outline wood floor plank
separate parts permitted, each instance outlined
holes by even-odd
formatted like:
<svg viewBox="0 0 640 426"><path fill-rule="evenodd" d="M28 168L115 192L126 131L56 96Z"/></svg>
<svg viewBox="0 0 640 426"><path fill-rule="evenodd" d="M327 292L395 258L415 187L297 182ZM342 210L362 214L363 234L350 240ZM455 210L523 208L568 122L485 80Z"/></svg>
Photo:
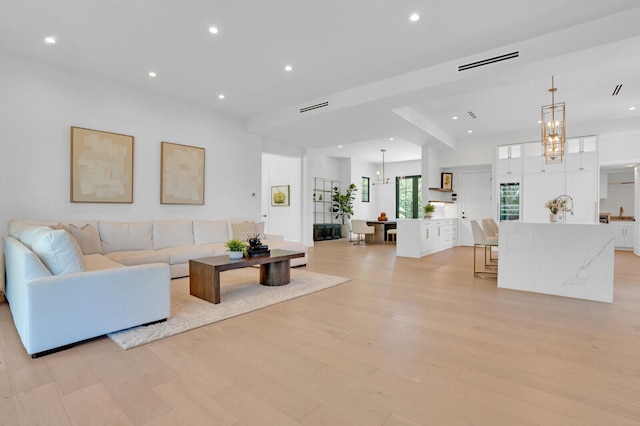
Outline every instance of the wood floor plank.
<svg viewBox="0 0 640 426"><path fill-rule="evenodd" d="M320 242L310 249L307 270L352 278L348 283L125 351L105 336L35 360L27 355L16 332L7 303L0 305L0 424L91 424L94 414L114 424L178 425L243 424L360 425L406 426L411 425L640 425L640 258L628 252L615 252L614 304L607 304L496 288L496 279L473 277L471 248L459 247L418 259L395 257L395 244L356 246L342 240Z"/></svg>

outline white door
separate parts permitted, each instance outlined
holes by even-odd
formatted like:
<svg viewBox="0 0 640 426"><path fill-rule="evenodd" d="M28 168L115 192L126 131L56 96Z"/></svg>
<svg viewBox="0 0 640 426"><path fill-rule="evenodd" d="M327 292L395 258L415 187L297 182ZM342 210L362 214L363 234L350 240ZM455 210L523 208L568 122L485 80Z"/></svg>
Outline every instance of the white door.
<svg viewBox="0 0 640 426"><path fill-rule="evenodd" d="M264 229L264 233L267 234L269 233L270 195L269 173L265 171L262 172L261 193L261 219L265 224Z"/></svg>
<svg viewBox="0 0 640 426"><path fill-rule="evenodd" d="M492 192L491 171L479 171L477 172L461 172L460 175L458 189L459 210L460 214L458 230L460 244L466 246L473 246L473 238L471 230L470 220L477 220L481 224L482 219L492 217L491 213L492 203Z"/></svg>

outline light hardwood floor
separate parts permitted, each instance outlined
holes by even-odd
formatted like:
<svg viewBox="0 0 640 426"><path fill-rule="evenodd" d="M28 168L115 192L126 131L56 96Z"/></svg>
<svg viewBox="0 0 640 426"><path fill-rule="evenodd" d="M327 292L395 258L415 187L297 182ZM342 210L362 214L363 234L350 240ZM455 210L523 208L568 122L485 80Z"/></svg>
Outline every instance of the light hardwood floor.
<svg viewBox="0 0 640 426"><path fill-rule="evenodd" d="M640 259L629 252L616 252L614 304L608 304L497 289L495 279L472 277L472 248L456 248L420 259L396 258L394 245L354 246L343 240L320 242L310 252L309 270L351 277L352 282L124 352L106 336L35 360L27 356L16 333L7 304L0 305L0 425L185 424L228 425L640 425Z"/></svg>

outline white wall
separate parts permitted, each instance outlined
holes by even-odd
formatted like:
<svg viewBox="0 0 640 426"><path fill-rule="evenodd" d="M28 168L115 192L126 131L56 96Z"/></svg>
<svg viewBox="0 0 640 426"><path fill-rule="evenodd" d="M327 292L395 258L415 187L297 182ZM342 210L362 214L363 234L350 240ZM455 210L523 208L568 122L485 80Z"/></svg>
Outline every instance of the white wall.
<svg viewBox="0 0 640 426"><path fill-rule="evenodd" d="M243 122L204 107L161 96L149 91L129 87L29 61L7 53L0 52L0 184L0 235L6 234L7 221L15 218L140 220L178 218L210 219L234 216L260 219L261 138L245 131ZM70 126L134 135L134 202L130 204L110 204L70 203ZM205 204L201 206L160 204L160 141L205 147Z"/></svg>

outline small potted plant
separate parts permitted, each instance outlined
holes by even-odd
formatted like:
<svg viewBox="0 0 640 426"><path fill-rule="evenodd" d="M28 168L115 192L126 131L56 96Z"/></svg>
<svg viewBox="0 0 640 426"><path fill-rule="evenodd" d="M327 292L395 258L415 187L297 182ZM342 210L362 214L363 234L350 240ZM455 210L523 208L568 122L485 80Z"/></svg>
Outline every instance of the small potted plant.
<svg viewBox="0 0 640 426"><path fill-rule="evenodd" d="M225 248L226 246L229 253L229 259L240 259L247 254L247 243L243 241L236 239L231 239L225 243Z"/></svg>
<svg viewBox="0 0 640 426"><path fill-rule="evenodd" d="M424 218L426 219L430 219L435 211L436 206L428 202L423 208L424 214Z"/></svg>

